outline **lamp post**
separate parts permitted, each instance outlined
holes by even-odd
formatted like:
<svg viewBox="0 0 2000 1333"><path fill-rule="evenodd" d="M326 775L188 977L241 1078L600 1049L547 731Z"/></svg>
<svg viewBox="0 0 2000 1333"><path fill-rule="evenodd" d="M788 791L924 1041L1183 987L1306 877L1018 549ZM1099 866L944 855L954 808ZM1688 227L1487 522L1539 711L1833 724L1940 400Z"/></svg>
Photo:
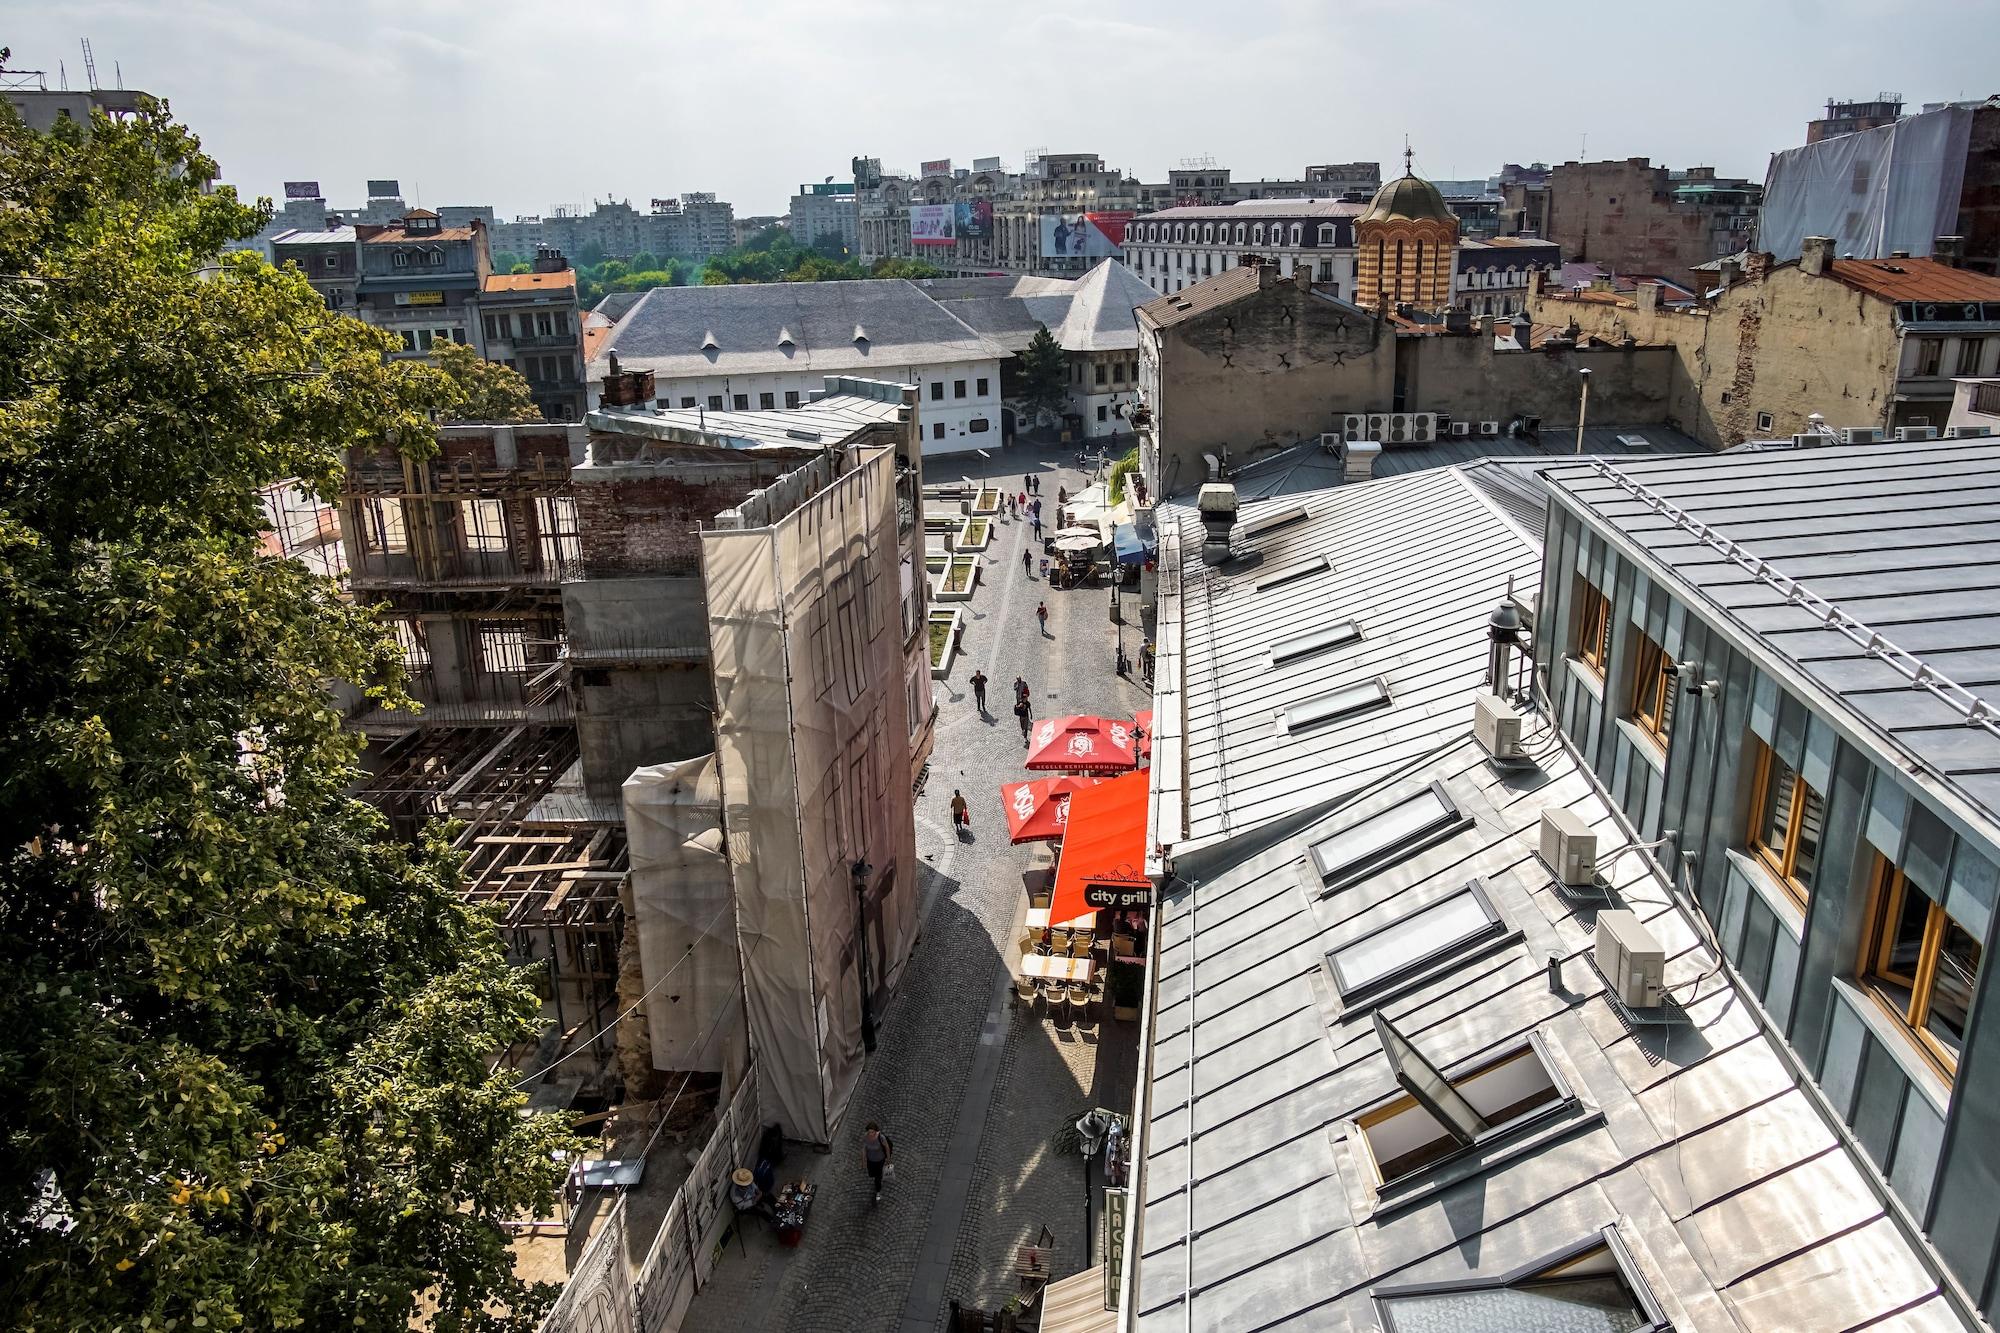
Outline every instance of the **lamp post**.
<svg viewBox="0 0 2000 1333"><path fill-rule="evenodd" d="M1580 456L1583 451L1585 424L1587 415L1591 370L1586 367L1578 370L1581 387L1580 392L1579 419L1577 427L1575 453Z"/></svg>
<svg viewBox="0 0 2000 1333"><path fill-rule="evenodd" d="M858 944L862 1036L864 1051L872 1053L876 1048L876 1030L872 1010L867 920L865 908L865 894L872 867L865 859L857 859L850 866L851 884L855 894L856 909L855 926Z"/></svg>

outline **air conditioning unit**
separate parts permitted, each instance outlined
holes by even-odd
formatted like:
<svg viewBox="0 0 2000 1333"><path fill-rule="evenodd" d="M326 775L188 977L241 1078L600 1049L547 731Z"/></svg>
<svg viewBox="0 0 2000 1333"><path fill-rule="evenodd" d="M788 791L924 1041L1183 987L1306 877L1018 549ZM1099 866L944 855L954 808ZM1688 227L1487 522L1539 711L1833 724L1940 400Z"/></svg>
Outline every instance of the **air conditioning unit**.
<svg viewBox="0 0 2000 1333"><path fill-rule="evenodd" d="M1387 435L1383 437L1384 443L1394 445L1412 443L1412 414L1404 413L1389 414Z"/></svg>
<svg viewBox="0 0 2000 1333"><path fill-rule="evenodd" d="M1624 1005L1632 1009L1654 1009L1662 1003L1664 988L1664 952L1659 941L1645 924L1631 910L1615 909L1600 912L1596 918L1595 959L1598 968Z"/></svg>
<svg viewBox="0 0 2000 1333"><path fill-rule="evenodd" d="M1954 427L1948 427L1945 432L1945 438L1980 438L1992 436L1994 432L1993 427L1982 425L1961 425Z"/></svg>
<svg viewBox="0 0 2000 1333"><path fill-rule="evenodd" d="M1570 886L1589 886L1595 883L1597 840L1596 835L1582 817L1565 808L1544 810L1540 827L1540 857L1556 874L1561 883Z"/></svg>
<svg viewBox="0 0 2000 1333"><path fill-rule="evenodd" d="M1369 438L1368 428L1369 418L1366 413L1345 413L1343 417L1341 437L1346 443Z"/></svg>
<svg viewBox="0 0 2000 1333"><path fill-rule="evenodd" d="M1841 443L1850 445L1882 442L1887 436L1886 430L1878 427L1847 427L1839 429Z"/></svg>
<svg viewBox="0 0 2000 1333"><path fill-rule="evenodd" d="M1410 419L1411 441L1418 443L1430 443L1438 437L1438 413L1412 413L1407 415Z"/></svg>
<svg viewBox="0 0 2000 1333"><path fill-rule="evenodd" d="M1473 423L1459 421L1455 421L1450 424L1450 435L1455 438L1464 438L1470 436Z"/></svg>
<svg viewBox="0 0 2000 1333"><path fill-rule="evenodd" d="M1494 758L1500 760L1516 760L1522 758L1522 716L1519 710L1495 694L1482 691L1475 696L1474 732L1476 740Z"/></svg>
<svg viewBox="0 0 2000 1333"><path fill-rule="evenodd" d="M1500 423L1496 421L1481 421L1478 426L1478 432L1481 437L1490 438L1497 438L1500 433Z"/></svg>
<svg viewBox="0 0 2000 1333"><path fill-rule="evenodd" d="M1938 428L1930 426L1903 426L1896 429L1896 440L1901 441L1919 441L1932 440L1938 438Z"/></svg>
<svg viewBox="0 0 2000 1333"><path fill-rule="evenodd" d="M1389 439L1389 425L1392 414L1382 413L1372 413L1367 415L1366 421L1367 429L1363 438L1381 441Z"/></svg>

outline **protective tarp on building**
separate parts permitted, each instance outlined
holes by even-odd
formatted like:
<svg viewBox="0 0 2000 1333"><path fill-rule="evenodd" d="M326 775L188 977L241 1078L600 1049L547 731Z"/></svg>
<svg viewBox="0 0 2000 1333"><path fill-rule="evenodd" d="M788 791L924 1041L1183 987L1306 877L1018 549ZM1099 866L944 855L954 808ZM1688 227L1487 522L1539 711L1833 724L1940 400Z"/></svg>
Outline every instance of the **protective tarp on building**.
<svg viewBox="0 0 2000 1333"><path fill-rule="evenodd" d="M719 766L750 1039L759 1070L763 1113L796 1139L829 1142L858 1078L862 1054L862 989L879 1005L899 977L917 926L916 877L899 600L894 454L863 450L863 461L765 526L704 531L703 558L709 608Z"/></svg>
<svg viewBox="0 0 2000 1333"><path fill-rule="evenodd" d="M1919 257L1931 254L1935 237L1955 234L1972 118L1969 108L1950 107L1907 117L1889 126L1837 136L1772 155L1758 227L1758 246L1781 261L1799 257L1806 236L1833 237L1837 257L1878 258L1900 250Z"/></svg>
<svg viewBox="0 0 2000 1333"><path fill-rule="evenodd" d="M745 1066L745 1036L740 1016L741 976L729 868L723 853L721 793L713 754L635 769L622 790L631 871L632 915L648 997L644 1007L654 1067L661 1070L727 1072L731 1083Z"/></svg>

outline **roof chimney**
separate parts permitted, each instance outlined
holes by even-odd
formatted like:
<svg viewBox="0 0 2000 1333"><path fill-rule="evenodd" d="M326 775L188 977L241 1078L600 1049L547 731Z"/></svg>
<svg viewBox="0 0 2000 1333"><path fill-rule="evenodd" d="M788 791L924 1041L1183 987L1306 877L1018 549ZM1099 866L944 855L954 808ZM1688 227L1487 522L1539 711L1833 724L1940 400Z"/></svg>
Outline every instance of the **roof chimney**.
<svg viewBox="0 0 2000 1333"><path fill-rule="evenodd" d="M1934 241L1932 256L1934 261L1952 268L1962 267L1963 236L1938 236Z"/></svg>
<svg viewBox="0 0 2000 1333"><path fill-rule="evenodd" d="M1277 283L1279 276L1278 267L1276 263L1266 259L1257 266L1257 275L1259 290L1269 290Z"/></svg>
<svg viewBox="0 0 2000 1333"><path fill-rule="evenodd" d="M1801 271L1808 276L1826 276L1829 263L1833 256L1834 240L1824 236L1808 236L1802 239L1801 260Z"/></svg>
<svg viewBox="0 0 2000 1333"><path fill-rule="evenodd" d="M1310 291L1312 284L1312 267L1310 262L1302 260L1296 263L1293 275L1293 281L1300 289Z"/></svg>
<svg viewBox="0 0 2000 1333"><path fill-rule="evenodd" d="M1233 484L1212 480L1202 486L1198 495L1197 507L1204 527L1202 559L1211 569L1225 563L1230 557L1230 534L1236 521L1238 498Z"/></svg>
<svg viewBox="0 0 2000 1333"><path fill-rule="evenodd" d="M1635 291L1637 311L1642 314L1651 315L1657 313L1662 292L1662 286L1659 282L1641 281L1637 286Z"/></svg>
<svg viewBox="0 0 2000 1333"><path fill-rule="evenodd" d="M1739 262L1735 257L1719 260L1717 287L1724 291L1734 286L1739 281L1741 272Z"/></svg>

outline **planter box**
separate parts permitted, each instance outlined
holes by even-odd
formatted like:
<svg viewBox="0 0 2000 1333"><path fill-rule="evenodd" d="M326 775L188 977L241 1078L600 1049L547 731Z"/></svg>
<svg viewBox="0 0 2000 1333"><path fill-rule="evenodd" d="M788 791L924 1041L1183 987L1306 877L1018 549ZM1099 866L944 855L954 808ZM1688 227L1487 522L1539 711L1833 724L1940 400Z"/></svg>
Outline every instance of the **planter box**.
<svg viewBox="0 0 2000 1333"><path fill-rule="evenodd" d="M991 542L993 532L990 520L983 518L968 518L952 541L951 548L956 551L977 551L985 549Z"/></svg>
<svg viewBox="0 0 2000 1333"><path fill-rule="evenodd" d="M969 556L951 556L943 570L933 570L931 597L932 602L966 601L970 599L978 582L979 560Z"/></svg>
<svg viewBox="0 0 2000 1333"><path fill-rule="evenodd" d="M970 503L969 513L976 515L993 515L998 513L1002 502L1001 492L994 488L981 489Z"/></svg>
<svg viewBox="0 0 2000 1333"><path fill-rule="evenodd" d="M929 613L929 651L932 677L937 680L948 675L952 659L956 652L956 642L963 619L963 611L957 608L946 610L937 608Z"/></svg>

